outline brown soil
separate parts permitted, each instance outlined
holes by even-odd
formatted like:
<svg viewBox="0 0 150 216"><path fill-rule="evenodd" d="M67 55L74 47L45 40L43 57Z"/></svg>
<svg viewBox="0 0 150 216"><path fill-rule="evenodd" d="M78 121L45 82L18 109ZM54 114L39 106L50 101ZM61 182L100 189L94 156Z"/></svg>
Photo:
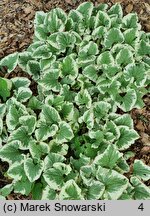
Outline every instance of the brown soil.
<svg viewBox="0 0 150 216"><path fill-rule="evenodd" d="M1 0L0 3L0 53L0 59L7 55L16 51L20 51L24 50L31 44L33 35L33 23L35 12L41 10L46 12L56 7L60 7L67 12L73 8L75 8L81 3L87 0ZM146 164L150 166L150 95L146 95L144 98L145 105L143 109L133 109L130 113L134 121L135 130L137 130L140 136L140 138L135 144L131 146L130 150L135 151L135 156L128 161L131 167L131 173L132 171L132 165L135 159L140 159ZM137 12L144 31L150 32L150 0L90 0L96 5L100 3L106 3L110 6L119 1L123 7L124 14L132 12ZM7 167L7 164L0 164L0 188L8 183L6 178L3 176ZM31 77L17 68L14 73L9 74L9 78L16 76L20 76L27 77L31 80ZM11 194L7 199L29 199L28 198L15 194ZM36 85L32 80L31 88L36 95ZM150 181L145 184L150 185ZM0 71L0 76L4 76L3 75Z"/></svg>

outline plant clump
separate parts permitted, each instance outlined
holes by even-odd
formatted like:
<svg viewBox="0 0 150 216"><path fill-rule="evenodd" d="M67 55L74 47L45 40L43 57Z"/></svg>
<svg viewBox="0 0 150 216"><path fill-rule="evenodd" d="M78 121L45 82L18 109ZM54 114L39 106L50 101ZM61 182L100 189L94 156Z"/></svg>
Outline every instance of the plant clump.
<svg viewBox="0 0 150 216"><path fill-rule="evenodd" d="M8 163L9 167L5 176L13 181L0 189L0 197L5 198L13 191L27 196L31 194L33 199L69 199L74 200L107 199L112 200L123 199L150 199L150 189L144 183L150 179L150 168L139 160L135 160L131 171L127 161L134 153L127 150L139 137L133 126L133 121L128 112L134 108L142 108L144 104L142 98L148 91L148 86L150 82L150 34L142 31L137 14L133 13L124 16L120 4L116 4L109 8L107 4L101 4L96 7L90 2L85 2L75 10L71 10L67 15L61 8L56 8L47 13L40 11L36 13L34 24L35 31L33 43L24 51L20 53L16 52L7 56L0 61L0 68L7 67L7 73L12 73L17 65L25 72L29 74L37 85L36 96L30 87L31 81L26 77L15 77L10 79L0 78L0 159ZM124 114L120 114L117 110L122 110ZM125 174L130 172L128 179Z"/></svg>

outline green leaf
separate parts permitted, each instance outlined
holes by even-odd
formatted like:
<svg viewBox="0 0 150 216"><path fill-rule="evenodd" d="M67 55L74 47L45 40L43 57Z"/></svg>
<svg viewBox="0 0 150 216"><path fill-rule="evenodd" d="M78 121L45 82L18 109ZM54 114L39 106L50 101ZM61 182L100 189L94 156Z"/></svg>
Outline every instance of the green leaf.
<svg viewBox="0 0 150 216"><path fill-rule="evenodd" d="M44 105L42 109L42 111L40 115L41 115L41 120L43 117L43 121L44 119L48 124L52 125L50 124L58 124L61 120L61 119L57 110L51 106L47 105Z"/></svg>
<svg viewBox="0 0 150 216"><path fill-rule="evenodd" d="M87 199L90 200L99 200L102 196L105 190L105 188L104 184L100 183L102 182L97 181L93 181L91 186L89 188L87 194Z"/></svg>
<svg viewBox="0 0 150 216"><path fill-rule="evenodd" d="M48 32L53 33L57 32L61 32L64 31L65 26L64 25L62 21L62 20L59 19L57 15L57 11L56 10L58 9L54 9L52 10L46 15L45 24L46 26L47 24L47 28Z"/></svg>
<svg viewBox="0 0 150 216"><path fill-rule="evenodd" d="M128 64L130 65L127 65L124 71L124 74L125 80L129 82L130 80L134 80L135 85L138 87L142 87L144 86L147 79L146 72L146 71L143 64L136 64L138 65L132 64Z"/></svg>
<svg viewBox="0 0 150 216"><path fill-rule="evenodd" d="M43 77L39 80L39 84L45 89L48 90L52 90L58 92L60 89L60 83L58 82L59 74L59 70L57 69L51 69L49 70L45 73L44 73Z"/></svg>
<svg viewBox="0 0 150 216"><path fill-rule="evenodd" d="M150 44L147 42L143 40L141 40L137 45L137 53L139 56L150 55Z"/></svg>
<svg viewBox="0 0 150 216"><path fill-rule="evenodd" d="M44 20L46 16L46 15L47 14L42 11L37 11L35 15L34 24L34 25L38 25L37 26L44 23Z"/></svg>
<svg viewBox="0 0 150 216"><path fill-rule="evenodd" d="M64 175L68 175L69 174L71 170L70 166L59 162L55 163L53 168L50 168L45 171L44 170L43 176L45 180L50 187L51 188L55 189L56 190L61 189L64 183Z"/></svg>
<svg viewBox="0 0 150 216"><path fill-rule="evenodd" d="M130 63L133 63L134 61L132 52L127 48L123 48L125 49L121 49L117 55L116 57L116 61L118 65L126 66L127 65Z"/></svg>
<svg viewBox="0 0 150 216"><path fill-rule="evenodd" d="M24 159L24 155L19 151L19 147L20 143L18 141L14 141L6 144L1 148L0 149L0 157L2 161L5 161L11 164L12 163L16 162L16 161L20 162Z"/></svg>
<svg viewBox="0 0 150 216"><path fill-rule="evenodd" d="M56 135L56 142L61 143L70 141L74 136L73 132L70 125L67 123L63 121L61 123L60 121L59 128L59 129Z"/></svg>
<svg viewBox="0 0 150 216"><path fill-rule="evenodd" d="M6 197L12 192L13 188L13 184L7 184L7 185L0 189L0 194L5 197Z"/></svg>
<svg viewBox="0 0 150 216"><path fill-rule="evenodd" d="M92 107L91 106L92 100L90 95L87 89L85 89L81 91L76 95L75 100L76 104L79 106L87 105L85 106L88 108Z"/></svg>
<svg viewBox="0 0 150 216"><path fill-rule="evenodd" d="M58 34L57 37L56 42L57 40L58 44L61 48L61 49L65 49L69 47L74 47L74 46L76 39L74 35L72 33L68 32L62 32Z"/></svg>
<svg viewBox="0 0 150 216"><path fill-rule="evenodd" d="M137 177L131 177L131 178L130 180L134 188L134 199L137 200L149 200L150 198L150 191L149 187L148 187L141 182Z"/></svg>
<svg viewBox="0 0 150 216"><path fill-rule="evenodd" d="M66 160L65 157L60 154L55 153L51 152L45 157L44 162L44 166L45 170L53 167L54 164L58 162L64 162Z"/></svg>
<svg viewBox="0 0 150 216"><path fill-rule="evenodd" d="M116 164L119 158L120 158L124 155L123 154L119 152L113 144L110 144L104 152L104 153L99 155L94 159L94 163L101 166L101 167L108 168L112 169Z"/></svg>
<svg viewBox="0 0 150 216"><path fill-rule="evenodd" d="M113 28L109 30L106 35L104 39L104 46L107 48L113 47L111 46L117 43L122 43L124 41L124 37L120 30L116 28Z"/></svg>
<svg viewBox="0 0 150 216"><path fill-rule="evenodd" d="M38 161L37 165L33 160L34 159L28 158L24 161L24 169L25 173L28 178L30 182L33 182L40 178L42 172L44 167L44 165L43 161Z"/></svg>
<svg viewBox="0 0 150 216"><path fill-rule="evenodd" d="M24 178L25 176L25 175L23 167L22 162L21 163L17 161L15 163L11 164L11 165L8 170L7 173L8 177L13 178L11 179L15 179L15 181L21 180L23 176Z"/></svg>
<svg viewBox="0 0 150 216"><path fill-rule="evenodd" d="M131 13L127 14L127 15L123 17L122 21L123 25L123 28L127 29L131 28L135 28L139 27L138 21L138 17L136 13Z"/></svg>
<svg viewBox="0 0 150 216"><path fill-rule="evenodd" d="M74 109L74 105L72 103L68 102L67 102L63 104L61 111L61 116L63 116L63 118L68 120L69 121L73 121L74 120L74 116L75 112Z"/></svg>
<svg viewBox="0 0 150 216"><path fill-rule="evenodd" d="M108 10L108 14L111 15L116 15L120 18L124 17L123 16L123 13L122 8L120 4L117 3L115 4Z"/></svg>
<svg viewBox="0 0 150 216"><path fill-rule="evenodd" d="M136 160L134 161L133 170L133 175L140 178L145 181L148 181L150 178L150 167L146 165L141 161L140 160Z"/></svg>
<svg viewBox="0 0 150 216"><path fill-rule="evenodd" d="M43 142L36 143L34 140L33 142L31 142L29 146L29 150L32 156L32 158L37 158L37 159L41 158L41 156L48 154L50 149L49 148L48 144Z"/></svg>
<svg viewBox="0 0 150 216"><path fill-rule="evenodd" d="M2 120L4 116L6 111L6 104L2 104L1 102L0 107L0 116Z"/></svg>
<svg viewBox="0 0 150 216"><path fill-rule="evenodd" d="M98 119L100 119L105 118L105 117L110 109L111 107L109 103L102 101L98 102L95 102L94 107L94 116Z"/></svg>
<svg viewBox="0 0 150 216"><path fill-rule="evenodd" d="M56 200L56 191L47 185L44 189L42 193L41 201L42 200Z"/></svg>
<svg viewBox="0 0 150 216"><path fill-rule="evenodd" d="M47 123L46 121L40 120L39 120L37 124L37 128L39 128L35 130L35 136L38 141L44 141L48 139L49 137L53 137L56 133L58 130L58 126L54 124L51 124L53 125Z"/></svg>
<svg viewBox="0 0 150 216"><path fill-rule="evenodd" d="M15 89L19 89L21 87L28 88L30 86L31 82L28 78L24 77L13 77L15 78L11 78L11 80L13 84L15 87Z"/></svg>
<svg viewBox="0 0 150 216"><path fill-rule="evenodd" d="M83 200L83 196L82 195L81 190L74 180L72 179L68 181L67 181L61 189L59 196L59 199L62 200Z"/></svg>
<svg viewBox="0 0 150 216"><path fill-rule="evenodd" d="M93 36L95 40L98 39L99 39L103 38L106 33L106 28L104 26L100 26L96 28L95 28L92 33L92 37Z"/></svg>
<svg viewBox="0 0 150 216"><path fill-rule="evenodd" d="M47 39L48 35L48 29L44 27L47 27L43 24L39 24L41 25L35 26L35 31L34 29L35 35L35 36L38 40L43 41L45 41Z"/></svg>
<svg viewBox="0 0 150 216"><path fill-rule="evenodd" d="M27 64L31 59L32 61L32 53L27 51L23 51L25 52L19 53L19 55L18 64L20 68L24 71L27 71Z"/></svg>
<svg viewBox="0 0 150 216"><path fill-rule="evenodd" d="M114 120L115 124L119 126L122 126L120 125L125 126L126 126L130 128L131 130L133 127L133 121L130 115L128 114L124 114L120 116Z"/></svg>
<svg viewBox="0 0 150 216"><path fill-rule="evenodd" d="M26 178L28 177L23 177L22 179L16 182L15 181L14 188L14 193L17 193L28 196L30 193L32 189L32 183Z"/></svg>
<svg viewBox="0 0 150 216"><path fill-rule="evenodd" d="M128 179L122 175L117 172L113 170L106 169L99 166L97 171L96 173L96 177L99 181L105 185L105 191L103 195L103 198L107 200L109 199L114 200L120 199L119 198L126 189L128 185Z"/></svg>
<svg viewBox="0 0 150 216"><path fill-rule="evenodd" d="M25 126L28 132L29 135L30 133L30 135L34 132L35 128L36 121L36 117L31 115L26 115L28 116L21 116L19 119L20 124L23 126Z"/></svg>
<svg viewBox="0 0 150 216"><path fill-rule="evenodd" d="M104 26L105 27L110 28L111 24L111 22L110 18L106 12L102 11L98 11L97 15L96 16L95 24L95 28L100 26Z"/></svg>
<svg viewBox="0 0 150 216"><path fill-rule="evenodd" d="M120 136L118 140L117 139L116 144L119 150L123 150L128 149L133 143L134 145L135 140L139 138L139 136L137 132L133 129L129 129L128 127L124 126L119 126L120 130Z"/></svg>
<svg viewBox="0 0 150 216"><path fill-rule="evenodd" d="M14 130L19 124L19 118L23 115L27 115L27 114L23 108L22 108L20 103L18 104L12 103L9 108L8 111L7 115L6 116L6 124L9 130Z"/></svg>
<svg viewBox="0 0 150 216"><path fill-rule="evenodd" d="M89 2L85 2L81 4L80 4L77 8L76 10L80 12L83 16L84 17L88 19L91 17L93 9L93 3Z"/></svg>
<svg viewBox="0 0 150 216"><path fill-rule="evenodd" d="M0 119L0 136L2 134L3 128L3 122L1 118Z"/></svg>
<svg viewBox="0 0 150 216"><path fill-rule="evenodd" d="M41 110L42 108L43 103L37 98L39 97L33 96L29 99L28 106L28 107L32 109L33 110Z"/></svg>
<svg viewBox="0 0 150 216"><path fill-rule="evenodd" d="M88 129L92 129L94 125L94 118L93 111L89 110L88 110L82 115L84 116L81 116L78 120L80 124L83 122L85 122L87 126Z"/></svg>
<svg viewBox="0 0 150 216"><path fill-rule="evenodd" d="M122 97L122 103L123 104L119 105L121 109L125 112L127 112L134 108L137 98L137 97L136 93L134 89L129 89L129 91L128 89L125 95L125 96Z"/></svg>
<svg viewBox="0 0 150 216"><path fill-rule="evenodd" d="M93 65L88 65L88 66L84 68L83 72L82 72L84 76L85 76L90 80L94 82L96 82L98 77L98 72L95 66Z"/></svg>
<svg viewBox="0 0 150 216"><path fill-rule="evenodd" d="M14 53L9 55L3 58L0 62L0 67L4 66L7 67L7 72L9 73L13 71L16 67L18 63L18 53L16 52Z"/></svg>
<svg viewBox="0 0 150 216"><path fill-rule="evenodd" d="M32 57L36 59L46 59L51 57L52 55L52 54L48 48L48 46L46 45L42 45L38 47L34 50Z"/></svg>
<svg viewBox="0 0 150 216"><path fill-rule="evenodd" d="M30 60L29 62L28 60L27 67L27 72L31 75L33 75L33 78L36 79L38 78L40 74L40 69L41 71L40 67L40 63L39 62L34 60Z"/></svg>
<svg viewBox="0 0 150 216"><path fill-rule="evenodd" d="M125 30L123 34L124 34L125 43L126 43L132 46L133 45L135 40L138 36L138 32L136 28L131 28L127 29L126 32Z"/></svg>
<svg viewBox="0 0 150 216"><path fill-rule="evenodd" d="M41 200L42 196L42 185L39 181L38 183L34 184L34 186L32 190L32 199L35 200Z"/></svg>
<svg viewBox="0 0 150 216"><path fill-rule="evenodd" d="M112 64L114 63L114 59L112 55L109 51L106 51L102 53L98 56L97 60L97 64L100 65L104 65L107 64L105 65Z"/></svg>
<svg viewBox="0 0 150 216"><path fill-rule="evenodd" d="M10 93L12 86L12 82L10 80L3 78L0 77L0 97L2 97L4 101L5 101L7 97L10 97L11 91Z"/></svg>
<svg viewBox="0 0 150 216"><path fill-rule="evenodd" d="M78 66L76 62L71 56L68 56L64 58L62 63L61 66L61 70L62 76L66 78L67 76L71 81L71 82L77 77L78 73Z"/></svg>
<svg viewBox="0 0 150 216"><path fill-rule="evenodd" d="M10 141L8 142L15 141L20 141L20 147L18 147L22 150L25 150L29 148L29 144L33 139L28 133L27 129L25 128L27 127L22 126L20 127L16 130L13 131L10 136L8 140Z"/></svg>
<svg viewBox="0 0 150 216"><path fill-rule="evenodd" d="M32 95L32 91L28 88L24 87L20 87L16 93L16 98L19 102L23 102L23 103L28 101L29 99Z"/></svg>

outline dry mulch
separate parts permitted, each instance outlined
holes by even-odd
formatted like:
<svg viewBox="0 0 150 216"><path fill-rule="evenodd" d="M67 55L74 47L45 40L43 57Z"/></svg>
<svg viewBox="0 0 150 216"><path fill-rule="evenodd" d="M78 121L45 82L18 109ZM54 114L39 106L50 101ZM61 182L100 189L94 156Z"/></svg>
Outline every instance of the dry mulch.
<svg viewBox="0 0 150 216"><path fill-rule="evenodd" d="M24 50L31 44L33 35L33 23L35 12L41 10L46 12L56 7L60 7L67 12L73 8L75 8L81 3L87 0L1 0L0 3L0 59L7 55L16 51L20 51ZM132 165L135 159L140 159L146 164L150 166L150 94L143 98L145 105L143 109L133 109L130 113L134 121L134 127L139 132L140 138L135 144L131 146L130 150L135 151L135 156L129 159L129 164L131 164L131 172L132 170ZM106 3L110 6L117 2L120 2L123 8L124 14L127 14L131 12L137 12L140 21L142 25L142 29L147 32L150 32L150 0L90 0L96 5L100 3ZM0 164L0 187L1 187L7 184L7 180L1 175L6 171L7 165L5 164ZM7 199L29 199L30 197L25 198L25 197L15 194L11 194ZM15 74L10 74L9 77L14 76L28 76L21 71L17 69ZM35 87L34 83L32 83L33 90ZM150 181L145 184L150 185Z"/></svg>

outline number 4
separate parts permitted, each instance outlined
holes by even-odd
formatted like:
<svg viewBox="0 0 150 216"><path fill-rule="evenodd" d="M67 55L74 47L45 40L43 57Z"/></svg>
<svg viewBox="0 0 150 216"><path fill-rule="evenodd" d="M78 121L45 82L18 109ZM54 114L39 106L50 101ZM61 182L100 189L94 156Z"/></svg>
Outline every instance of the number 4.
<svg viewBox="0 0 150 216"><path fill-rule="evenodd" d="M143 211L144 209L143 203L141 203L138 208L139 210Z"/></svg>

